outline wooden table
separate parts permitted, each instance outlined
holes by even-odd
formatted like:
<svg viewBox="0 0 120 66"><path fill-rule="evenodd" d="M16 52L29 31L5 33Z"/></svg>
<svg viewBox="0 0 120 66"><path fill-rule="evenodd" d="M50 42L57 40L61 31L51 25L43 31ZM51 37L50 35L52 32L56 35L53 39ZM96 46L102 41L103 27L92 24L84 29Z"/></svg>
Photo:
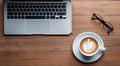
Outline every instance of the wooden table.
<svg viewBox="0 0 120 66"><path fill-rule="evenodd" d="M0 0L0 66L83 66L89 66L87 65L94 66L120 66L120 1L118 0L72 0L73 12L73 21L72 19L73 27L73 31L71 35L69 36L4 36L3 33L3 12L2 8L3 2L4 1ZM105 46L107 49L104 53L103 57L98 61L94 63L90 64L87 64L79 62L74 56L72 52L72 46L74 38L79 34L87 31L94 32L101 36L105 44ZM101 24L96 24L95 22L91 21L92 13L96 13L101 15L104 19L104 20L109 22L113 24L114 28L114 30L109 36L103 28Z"/></svg>

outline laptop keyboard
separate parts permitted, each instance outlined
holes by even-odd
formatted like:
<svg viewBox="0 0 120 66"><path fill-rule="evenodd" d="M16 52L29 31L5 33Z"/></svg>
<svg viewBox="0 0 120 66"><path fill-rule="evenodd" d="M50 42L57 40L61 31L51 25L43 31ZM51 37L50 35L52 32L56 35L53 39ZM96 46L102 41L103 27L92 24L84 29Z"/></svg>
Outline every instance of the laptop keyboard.
<svg viewBox="0 0 120 66"><path fill-rule="evenodd" d="M66 19L66 3L64 3L60 2L62 3L7 3L7 19Z"/></svg>

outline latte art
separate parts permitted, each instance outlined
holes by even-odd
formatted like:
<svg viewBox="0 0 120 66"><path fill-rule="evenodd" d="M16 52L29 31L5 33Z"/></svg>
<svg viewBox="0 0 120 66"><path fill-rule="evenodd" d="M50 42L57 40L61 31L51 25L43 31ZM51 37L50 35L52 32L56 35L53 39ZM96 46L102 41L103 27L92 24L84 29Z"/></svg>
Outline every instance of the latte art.
<svg viewBox="0 0 120 66"><path fill-rule="evenodd" d="M88 38L90 37L86 38L81 41L80 48L83 53L87 54L91 54L97 51L98 47L98 44L96 40L92 38Z"/></svg>
<svg viewBox="0 0 120 66"><path fill-rule="evenodd" d="M95 50L95 44L92 40L91 42L90 39L86 39L88 40L84 43L83 48L83 50L86 52L91 52Z"/></svg>

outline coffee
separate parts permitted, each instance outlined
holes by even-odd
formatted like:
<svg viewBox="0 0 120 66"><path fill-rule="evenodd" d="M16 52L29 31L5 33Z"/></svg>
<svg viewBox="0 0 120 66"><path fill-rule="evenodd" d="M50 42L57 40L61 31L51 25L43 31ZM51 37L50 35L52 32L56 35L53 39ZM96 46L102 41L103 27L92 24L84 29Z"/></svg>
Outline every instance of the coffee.
<svg viewBox="0 0 120 66"><path fill-rule="evenodd" d="M86 38L85 38L80 42L80 46L78 47L80 47L80 51L84 54L86 55L90 55L96 53L98 49L98 43L94 38L88 37Z"/></svg>

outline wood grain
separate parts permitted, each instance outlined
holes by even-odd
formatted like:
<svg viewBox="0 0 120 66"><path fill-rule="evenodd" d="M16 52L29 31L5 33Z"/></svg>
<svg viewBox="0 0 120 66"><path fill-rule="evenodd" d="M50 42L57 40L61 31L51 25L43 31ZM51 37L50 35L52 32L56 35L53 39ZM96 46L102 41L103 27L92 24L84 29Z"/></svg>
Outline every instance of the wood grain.
<svg viewBox="0 0 120 66"><path fill-rule="evenodd" d="M119 6L120 2L118 1L83 1L75 0L77 1L72 1L73 5L73 15L81 15L79 16L91 15L93 13L97 13L102 15L113 16L119 16L120 15L119 11L120 13L120 7Z"/></svg>
<svg viewBox="0 0 120 66"><path fill-rule="evenodd" d="M120 57L119 59L120 53L120 6L120 1L118 0L72 0L73 12L72 24L73 28L72 27L73 31L72 34L69 36L4 36L3 33L3 9L2 11L3 0L0 0L0 66L120 66ZM90 64L86 64L79 61L75 58L72 52L72 44L75 37L79 34L83 32L89 32L87 31L98 33L96 34L100 35L104 42L105 46L107 50L104 53L103 57L98 61L94 63ZM92 13L96 13L101 15L104 19L106 21L112 23L114 27L114 31L109 35L108 36L106 32L103 28L102 25L91 20L92 14Z"/></svg>

